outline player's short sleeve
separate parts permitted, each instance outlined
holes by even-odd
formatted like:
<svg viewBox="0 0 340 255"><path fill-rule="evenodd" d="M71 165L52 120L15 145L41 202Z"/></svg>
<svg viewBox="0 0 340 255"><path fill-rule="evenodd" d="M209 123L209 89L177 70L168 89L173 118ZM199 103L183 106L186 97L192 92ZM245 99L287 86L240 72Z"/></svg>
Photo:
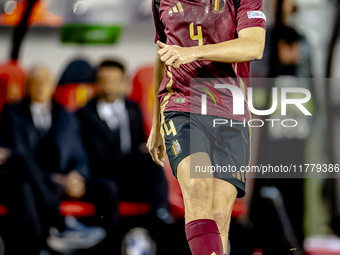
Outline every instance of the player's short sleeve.
<svg viewBox="0 0 340 255"><path fill-rule="evenodd" d="M266 17L263 11L262 0L240 0L239 6L237 12L237 33L241 30L246 28L255 27L261 27L265 29L266 29Z"/></svg>
<svg viewBox="0 0 340 255"><path fill-rule="evenodd" d="M153 0L152 3L152 9L153 13L154 21L156 31L155 40L155 44L158 40L164 43L166 43L166 35L164 31L165 28L161 20L160 19L160 11L159 13L160 5L160 1L162 0Z"/></svg>

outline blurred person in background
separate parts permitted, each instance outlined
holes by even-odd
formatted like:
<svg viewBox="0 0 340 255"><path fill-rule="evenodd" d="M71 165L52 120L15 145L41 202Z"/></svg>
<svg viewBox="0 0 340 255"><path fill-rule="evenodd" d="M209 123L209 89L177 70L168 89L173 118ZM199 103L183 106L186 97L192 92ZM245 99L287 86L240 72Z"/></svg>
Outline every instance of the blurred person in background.
<svg viewBox="0 0 340 255"><path fill-rule="evenodd" d="M163 169L155 164L149 156L145 146L146 140L143 125L143 120L141 111L138 105L125 97L128 87L126 80L126 71L124 65L118 61L114 60L105 60L97 67L97 86L98 96L88 102L86 106L79 110L78 114L81 124L82 136L89 158L91 174L96 177L113 179L117 182L119 191L119 200L123 201L146 202L150 202L154 213L157 213L158 217L165 221L171 221L172 216L168 212L168 192L167 181L165 177Z"/></svg>
<svg viewBox="0 0 340 255"><path fill-rule="evenodd" d="M340 15L340 0L335 1L336 3L334 24L329 46L327 60L326 77L331 79L326 79L325 90L327 120L326 151L328 159L328 163L340 163L340 134L339 130L340 116L340 88L339 84L340 72ZM327 222L330 226L333 233L340 237L340 178L339 171L331 172L327 173L327 179L324 180L323 187L323 202L327 201L327 215L328 217Z"/></svg>
<svg viewBox="0 0 340 255"><path fill-rule="evenodd" d="M299 50L294 52L298 69L296 76L301 77L309 78L312 76L311 69L311 48L307 40L304 35L298 33L294 28L294 16L298 13L298 8L295 0L277 0L273 1L267 1L267 8L271 8L274 15L272 23L268 22L267 33L267 37L264 54L262 61L251 63L251 68L252 78L265 77L274 77L281 74L271 72L279 69L278 65L282 65L282 61L272 56L272 54L277 55L278 47L282 48L282 42L278 45L273 45L273 41L277 41L279 37L282 39L282 34L287 27L294 29L298 36L298 43L296 40L293 48L296 49L298 45ZM280 51L284 54L286 53L291 56L293 55L288 52ZM281 13L280 17L276 16L281 8L280 14ZM282 6L279 6L280 2Z"/></svg>
<svg viewBox="0 0 340 255"><path fill-rule="evenodd" d="M268 39L265 53L264 61L254 63L254 76L272 78L267 84L267 92L271 96L272 85L277 88L286 87L297 87L304 88L311 92L312 99L305 105L310 112L314 112L316 105L315 90L312 70L311 48L306 38L293 27L293 15L297 13L297 6L294 0L278 0L277 5L281 2L282 6L277 6L276 13L281 13L280 17L276 17L275 27L268 28ZM288 244L282 242L282 238L288 239L283 230L288 226L282 226L278 217L278 213L270 202L261 198L260 191L263 186L274 186L279 190L283 198L283 202L294 231L297 242L302 248L304 237L304 207L305 203L304 188L304 175L287 179L274 178L270 179L256 178L250 217L254 226L254 230L258 237L257 244L263 248L264 253L289 254ZM315 119L304 115L296 109L290 109L285 118L298 120L298 128L287 129L276 126L272 128L262 129L258 164L285 165L302 165L308 162L305 149L313 127L312 123ZM274 119L282 119L280 113L275 112L270 116ZM281 8L282 12L277 11Z"/></svg>
<svg viewBox="0 0 340 255"><path fill-rule="evenodd" d="M86 103L92 98L95 91L94 89L94 85L96 81L96 72L92 67L87 59L81 58L77 58L72 60L71 60L67 66L64 70L59 80L58 85L56 91L54 95L54 99L59 103L63 105L69 111L75 111L81 107L85 106Z"/></svg>
<svg viewBox="0 0 340 255"><path fill-rule="evenodd" d="M73 112L82 107L92 98L95 91L96 75L96 71L90 64L86 58L78 56L70 61L64 70L59 80L57 88L54 94L54 100L66 107L67 110ZM98 178L91 176L89 183L92 186L95 182L97 185L97 189L106 189L111 191L115 198L114 201L106 196L97 196L98 193L94 192L87 192L82 200L87 201L91 201L96 205L100 204L100 206L97 210L96 217L87 217L82 219L82 222L91 225L95 225L99 223L107 232L107 237L100 246L100 251L105 250L116 252L120 252L120 246L119 233L118 229L120 224L119 214L117 206L118 202L117 192L117 184L112 179L104 178ZM99 215L100 218L98 222Z"/></svg>
<svg viewBox="0 0 340 255"><path fill-rule="evenodd" d="M87 227L72 217L62 217L59 213L59 204L64 197L78 200L86 196L95 197L105 197L107 203L117 206L114 187L114 183L103 187L90 179L87 159L81 140L78 123L75 115L68 113L62 106L57 104L51 99L55 89L50 71L44 67L35 67L28 74L26 87L28 97L21 102L5 107L0 119L0 132L2 146L11 149L11 156L5 164L6 172L6 190L14 194L9 201L10 214L18 221L23 220L18 232L27 234L22 238L28 242L28 247L22 246L25 251L29 250L31 255L43 248L47 236L47 244L54 250L62 252L69 252L79 249L87 248L95 245L105 238L106 234L104 229L100 227ZM102 213L109 218L117 217L117 209ZM16 237L20 238L20 234L13 233ZM13 229L15 233L18 229Z"/></svg>
<svg viewBox="0 0 340 255"><path fill-rule="evenodd" d="M294 70L288 75L294 75L295 77L308 78L313 78L312 67L312 48L304 35L295 29L294 18L298 11L298 7L295 0L276 0L274 1L267 1L267 7L274 8L272 12L275 16L270 24L268 21L267 33L267 37L263 59L262 60L251 64L251 72L253 78L262 77L272 78L286 74L280 69L284 67L287 71L289 66L294 66ZM280 9L280 17L276 16Z"/></svg>
<svg viewBox="0 0 340 255"><path fill-rule="evenodd" d="M261 233L261 240L266 235L265 242L261 241L263 250L265 252L271 253L277 250L277 247L283 246L277 254L289 254L289 251L283 247L287 244L282 244L283 230L286 226L282 226L275 210L270 202L259 197L259 193L262 186L275 186L281 193L284 204L300 247L303 247L304 233L303 227L304 205L304 182L303 175L299 175L288 179L277 178L269 179L255 179L255 186L254 195L252 203L251 218L256 230ZM297 108L290 108L285 118L290 119L294 119L298 121L298 128L283 128L277 125L268 129L261 134L267 136L261 140L261 150L259 154L259 164L269 164L274 166L287 165L302 165L306 163L305 152L306 141L311 131L312 125L311 118L302 114ZM301 60L301 47L299 34L292 28L286 26L282 26L278 42L278 53L277 76L274 81L270 81L277 88L288 87L300 87L305 88L312 92L311 85L311 79L295 79L299 77L311 78L308 66L305 66ZM272 119L282 119L279 111L275 111L270 117ZM309 103L304 105L312 112L313 106ZM267 212L265 216L263 210Z"/></svg>

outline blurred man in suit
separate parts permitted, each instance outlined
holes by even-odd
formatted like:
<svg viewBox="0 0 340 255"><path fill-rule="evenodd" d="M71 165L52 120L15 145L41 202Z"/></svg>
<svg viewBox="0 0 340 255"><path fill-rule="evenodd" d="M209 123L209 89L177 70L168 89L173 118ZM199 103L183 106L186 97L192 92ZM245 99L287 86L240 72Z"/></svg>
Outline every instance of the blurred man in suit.
<svg viewBox="0 0 340 255"><path fill-rule="evenodd" d="M97 84L98 96L92 100L83 108L79 110L79 118L81 122L82 137L89 156L91 174L94 176L114 179L118 183L119 196L119 200L139 202L151 202L153 210L160 218L166 221L171 220L172 216L168 213L167 184L163 169L157 166L151 159L147 152L145 145L146 140L143 125L143 121L141 111L138 105L125 97L127 89L125 67L120 62L113 60L106 60L101 63L97 70Z"/></svg>
<svg viewBox="0 0 340 255"><path fill-rule="evenodd" d="M75 115L67 112L62 106L55 103L52 99L54 88L52 76L49 70L43 67L36 67L29 72L27 80L27 91L28 97L21 102L6 107L1 115L0 124L0 131L2 146L10 149L12 154L5 165L7 173L5 178L12 184L9 188L18 195L9 197L11 201L22 199L22 203L14 202L8 208L14 208L13 213L24 219L25 229L33 230L28 235L34 235L44 241L50 229L50 235L47 240L48 245L55 250L63 252L68 252L93 246L100 242L106 235L104 229L100 227L86 227L74 218L64 218L59 215L59 203L64 196L73 199L101 197L105 197L109 205L99 204L97 210L102 215L107 216L107 225L114 226L117 222L118 211L117 206L115 184L111 182L99 180L92 180L89 175L88 164L80 136L78 122ZM35 246L39 250L41 245Z"/></svg>

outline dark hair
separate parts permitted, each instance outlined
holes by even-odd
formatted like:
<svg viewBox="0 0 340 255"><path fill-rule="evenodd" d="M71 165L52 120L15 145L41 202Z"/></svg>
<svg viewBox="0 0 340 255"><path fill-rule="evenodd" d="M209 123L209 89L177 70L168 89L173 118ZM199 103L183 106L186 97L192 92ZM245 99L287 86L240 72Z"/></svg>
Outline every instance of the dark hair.
<svg viewBox="0 0 340 255"><path fill-rule="evenodd" d="M287 44L291 45L292 44L299 41L301 38L300 36L295 29L288 26L281 26L279 30L279 40L285 40Z"/></svg>
<svg viewBox="0 0 340 255"><path fill-rule="evenodd" d="M58 84L60 85L76 83L95 83L96 79L96 76L95 71L88 62L87 60L79 59L78 59L69 63L69 64L65 69L62 75Z"/></svg>
<svg viewBox="0 0 340 255"><path fill-rule="evenodd" d="M125 68L124 64L116 60L105 60L103 61L99 64L99 65L97 69L97 71L101 69L101 68L110 67L117 68L121 70L124 75L125 73Z"/></svg>

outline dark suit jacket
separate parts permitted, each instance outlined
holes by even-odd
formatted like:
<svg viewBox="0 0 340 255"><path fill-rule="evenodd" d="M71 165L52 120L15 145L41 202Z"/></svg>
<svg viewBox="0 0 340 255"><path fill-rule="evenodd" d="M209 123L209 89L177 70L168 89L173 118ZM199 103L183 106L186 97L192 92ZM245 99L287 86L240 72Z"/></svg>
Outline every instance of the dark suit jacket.
<svg viewBox="0 0 340 255"><path fill-rule="evenodd" d="M2 138L2 146L10 148L14 157L23 159L31 165L41 168L43 167L36 161L47 155L52 159L49 169L43 169L50 172L56 172L66 174L73 170L77 170L83 177L88 177L89 173L89 169L85 151L81 140L78 121L75 115L66 111L64 107L53 102L52 107L52 125L48 137L48 142L44 148L43 156L37 149L42 140L38 130L35 128L29 107L30 103L30 99L26 99L21 102L12 105L6 106L0 118L0 135Z"/></svg>
<svg viewBox="0 0 340 255"><path fill-rule="evenodd" d="M141 111L137 104L125 98L125 104L128 112L131 138L131 151L127 154L122 154L120 147L120 138L119 131L111 131L105 121L101 120L97 112L97 104L98 98L94 98L84 107L77 112L80 120L83 140L89 157L90 167L92 175L100 177L112 177L116 179L121 171L129 166L132 167L138 165L138 161L143 158L149 159L149 155L143 154L140 151L140 145L146 142Z"/></svg>
<svg viewBox="0 0 340 255"><path fill-rule="evenodd" d="M108 178L114 179L117 184L119 192L119 199L123 201L133 201L150 202L153 208L167 208L168 204L168 194L167 181L162 168L154 163L149 153L141 152L140 147L146 140L143 125L142 115L139 106L135 103L125 99L125 105L128 112L131 138L131 152L123 154L120 148L120 136L119 131L111 131L105 121L101 120L97 112L97 106L98 98L93 98L84 108L80 109L78 113L81 125L82 135L89 159L90 165L91 175L95 177Z"/></svg>

